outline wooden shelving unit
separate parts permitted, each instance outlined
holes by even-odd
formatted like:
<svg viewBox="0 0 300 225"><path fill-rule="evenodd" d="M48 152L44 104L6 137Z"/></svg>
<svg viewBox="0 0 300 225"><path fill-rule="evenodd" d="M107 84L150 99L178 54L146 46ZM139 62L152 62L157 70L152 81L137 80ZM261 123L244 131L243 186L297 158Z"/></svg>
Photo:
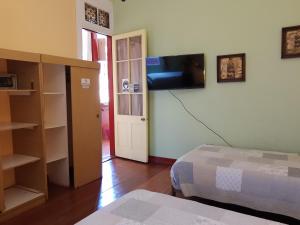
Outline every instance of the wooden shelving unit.
<svg viewBox="0 0 300 225"><path fill-rule="evenodd" d="M35 206L37 203L45 201L47 193L45 162L42 133L42 118L40 88L40 58L38 54L18 54L13 52L7 59L0 59L0 72L16 74L18 81L18 89L6 90L0 89L0 163L0 222L9 215Z"/></svg>
<svg viewBox="0 0 300 225"><path fill-rule="evenodd" d="M43 85L42 90L44 102L44 134L46 155L47 171L47 175L50 182L65 186L69 186L69 162L68 158L69 154L68 149L67 120L66 85L66 69L64 65L48 64L43 64Z"/></svg>
<svg viewBox="0 0 300 225"><path fill-rule="evenodd" d="M0 49L0 74L15 74L17 78L17 89L0 89L0 223L20 213L45 202L48 197L48 191L47 182L70 187L70 170L74 176L73 186L78 187L100 178L101 170L101 127L98 89L99 64L92 62L46 55ZM80 82L83 77L91 80L91 86L88 90L81 87ZM67 131L71 131L69 137ZM83 113L82 109L87 109Z"/></svg>

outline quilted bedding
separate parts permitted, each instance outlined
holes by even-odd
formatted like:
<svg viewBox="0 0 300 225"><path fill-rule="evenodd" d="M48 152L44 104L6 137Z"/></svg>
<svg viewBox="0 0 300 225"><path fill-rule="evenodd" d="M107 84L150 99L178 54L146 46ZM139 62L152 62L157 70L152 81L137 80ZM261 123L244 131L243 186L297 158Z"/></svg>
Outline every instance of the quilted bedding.
<svg viewBox="0 0 300 225"><path fill-rule="evenodd" d="M222 202L235 204L263 211L271 212L285 215L300 219L300 155L296 153L285 153L256 150L251 150L209 145L203 145L188 153L176 161L171 170L171 174L172 184L175 189L181 190L185 197L195 196Z"/></svg>
<svg viewBox="0 0 300 225"><path fill-rule="evenodd" d="M142 190L136 190L124 196L120 199L92 214L77 224L78 225L242 225L279 225L280 223L270 221L246 215L209 206L187 200L181 199L166 195Z"/></svg>

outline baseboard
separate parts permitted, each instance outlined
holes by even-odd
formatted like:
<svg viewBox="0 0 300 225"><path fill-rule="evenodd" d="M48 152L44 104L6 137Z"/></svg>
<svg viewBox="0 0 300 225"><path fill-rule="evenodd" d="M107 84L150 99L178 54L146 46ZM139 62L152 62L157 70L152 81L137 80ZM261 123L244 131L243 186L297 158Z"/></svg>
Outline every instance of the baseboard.
<svg viewBox="0 0 300 225"><path fill-rule="evenodd" d="M166 165L170 165L170 166L174 164L176 160L177 159L165 158L163 157L149 156L149 162L152 163Z"/></svg>

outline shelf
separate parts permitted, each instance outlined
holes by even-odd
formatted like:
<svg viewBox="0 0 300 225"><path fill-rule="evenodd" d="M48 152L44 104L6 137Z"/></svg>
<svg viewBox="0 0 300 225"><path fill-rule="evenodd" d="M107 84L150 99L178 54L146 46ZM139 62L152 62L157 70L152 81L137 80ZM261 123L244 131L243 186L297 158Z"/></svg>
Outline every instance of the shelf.
<svg viewBox="0 0 300 225"><path fill-rule="evenodd" d="M5 92L9 94L7 95L14 96L28 96L32 94L32 92L34 92L37 90L23 90L9 89L5 89L7 90L2 89L1 91L0 89L0 92Z"/></svg>
<svg viewBox="0 0 300 225"><path fill-rule="evenodd" d="M66 127L66 124L57 124L55 125L45 125L45 129L48 129L46 130L50 129L61 128Z"/></svg>
<svg viewBox="0 0 300 225"><path fill-rule="evenodd" d="M141 95L144 93L138 92L124 92L122 93L117 93L117 95L127 95L132 94L130 95L138 94L136 95Z"/></svg>
<svg viewBox="0 0 300 225"><path fill-rule="evenodd" d="M4 190L5 205L5 209L4 212L15 208L31 201L39 198L44 196L44 194L32 189L21 186L14 186Z"/></svg>
<svg viewBox="0 0 300 225"><path fill-rule="evenodd" d="M69 158L68 157L66 154L56 154L58 155L53 155L47 159L47 163L51 163L57 161L65 159Z"/></svg>
<svg viewBox="0 0 300 225"><path fill-rule="evenodd" d="M65 93L63 92L44 92L43 95L53 96L60 95L65 95Z"/></svg>
<svg viewBox="0 0 300 225"><path fill-rule="evenodd" d="M41 160L39 158L30 156L17 154L12 154L14 155L4 156L2 158L2 169L5 170L6 170L18 167L31 163Z"/></svg>
<svg viewBox="0 0 300 225"><path fill-rule="evenodd" d="M116 63L120 63L132 61L140 61L144 59L142 58L134 58L132 59L131 59L127 60L129 59L121 60L116 61Z"/></svg>
<svg viewBox="0 0 300 225"><path fill-rule="evenodd" d="M32 129L37 126L38 126L38 124L32 123L20 123L14 122L10 123L4 122L0 122L0 131L4 131L20 129Z"/></svg>

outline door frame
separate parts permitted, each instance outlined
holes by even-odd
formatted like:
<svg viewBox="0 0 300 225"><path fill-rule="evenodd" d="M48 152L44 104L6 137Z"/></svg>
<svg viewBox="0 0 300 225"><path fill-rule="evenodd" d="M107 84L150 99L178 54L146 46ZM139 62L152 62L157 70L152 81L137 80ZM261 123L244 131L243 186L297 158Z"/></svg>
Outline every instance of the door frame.
<svg viewBox="0 0 300 225"><path fill-rule="evenodd" d="M113 65L112 46L112 36L105 34L100 33L98 34L105 35L107 38L107 58L108 72L108 76L109 104L109 133L110 151L110 155L112 158L116 156L115 153L115 135L114 116L114 96L113 69ZM84 28L81 28L91 32L96 33L99 33L98 32ZM93 52L93 48L92 46L92 50Z"/></svg>
<svg viewBox="0 0 300 225"><path fill-rule="evenodd" d="M107 34L107 51L108 73L109 93L109 130L110 136L109 134L110 144L110 155L113 157L115 157L115 134L114 115L114 92L113 73L113 66L112 47L112 36L108 36Z"/></svg>

